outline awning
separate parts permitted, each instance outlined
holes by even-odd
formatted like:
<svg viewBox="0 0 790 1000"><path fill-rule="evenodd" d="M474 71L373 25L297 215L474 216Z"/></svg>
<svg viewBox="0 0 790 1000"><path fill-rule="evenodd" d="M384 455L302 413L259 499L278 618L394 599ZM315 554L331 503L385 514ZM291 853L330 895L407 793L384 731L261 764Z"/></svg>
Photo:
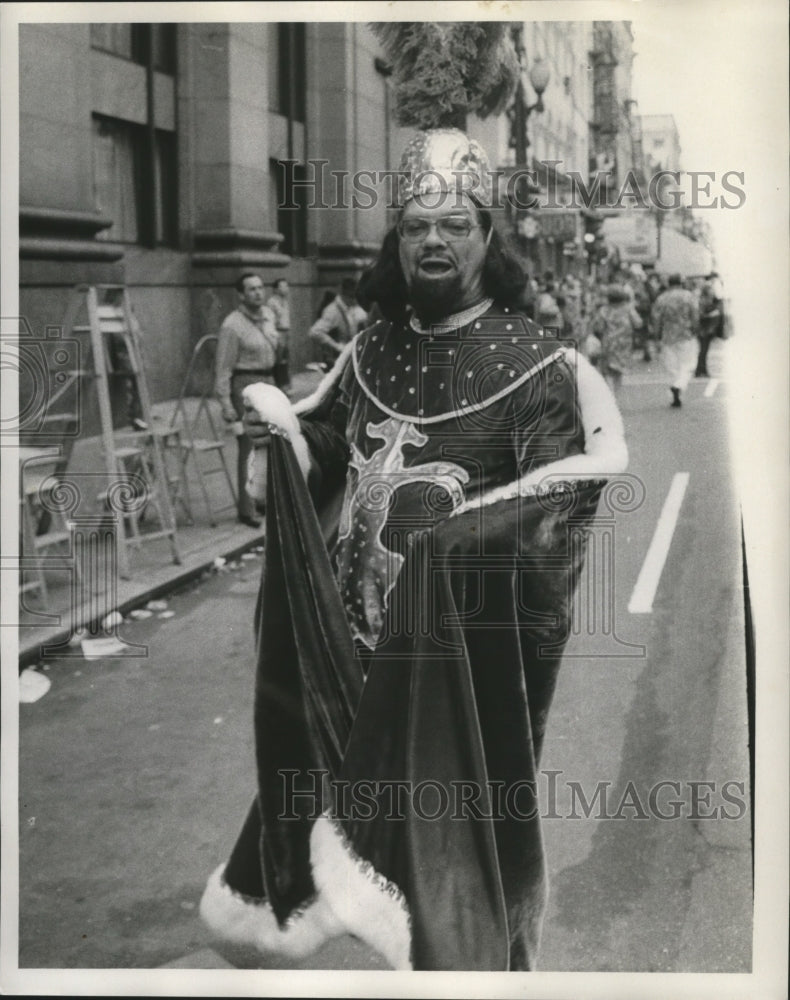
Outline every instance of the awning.
<svg viewBox="0 0 790 1000"><path fill-rule="evenodd" d="M615 215L606 217L603 221L602 232L607 243L616 247L622 264L636 263L651 265L656 261L656 239L655 222L646 211L623 211Z"/></svg>
<svg viewBox="0 0 790 1000"><path fill-rule="evenodd" d="M712 253L702 244L692 240L675 230L664 225L661 232L661 253L655 265L656 271L665 274L679 274L684 277L704 276L710 273L713 267Z"/></svg>
<svg viewBox="0 0 790 1000"><path fill-rule="evenodd" d="M625 210L604 219L602 230L607 242L617 247L622 264L637 263L654 267L659 273L668 274L678 273L683 277L708 275L713 267L712 255L704 245L690 239L664 221L659 235L657 231L655 215L643 210ZM659 244L661 248L660 256L656 257Z"/></svg>

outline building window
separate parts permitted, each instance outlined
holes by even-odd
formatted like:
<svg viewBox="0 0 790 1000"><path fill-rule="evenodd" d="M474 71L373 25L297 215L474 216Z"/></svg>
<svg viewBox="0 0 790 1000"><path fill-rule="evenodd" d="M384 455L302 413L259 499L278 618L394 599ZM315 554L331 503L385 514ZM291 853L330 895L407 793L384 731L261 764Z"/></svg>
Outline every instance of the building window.
<svg viewBox="0 0 790 1000"><path fill-rule="evenodd" d="M98 238L147 246L176 245L178 238L177 157L176 136L168 124L175 119L175 106L167 109L163 102L167 93L171 95L167 100L175 104L175 83L159 80L162 85L156 90L158 117L154 115L154 94L155 74L176 76L176 24L90 24L90 40L92 48L136 64L135 69L125 69L123 100L111 87L102 94L100 105L92 116L94 199L97 210L111 218L112 226L100 234ZM168 128L160 128L163 116ZM107 64L102 60L103 71L107 71Z"/></svg>
<svg viewBox="0 0 790 1000"><path fill-rule="evenodd" d="M176 71L176 24L150 24L138 26L150 33L150 44L152 52L153 66L156 71L169 75L174 76Z"/></svg>
<svg viewBox="0 0 790 1000"><path fill-rule="evenodd" d="M277 229L284 237L281 246L282 252L297 257L304 257L307 253L307 189L304 183L297 183L306 181L306 168L304 164L286 163L270 159L270 175L271 187L276 196L276 207Z"/></svg>
<svg viewBox="0 0 790 1000"><path fill-rule="evenodd" d="M277 33L276 60L277 64L276 83L276 90L271 104L272 110L285 117L303 123L306 116L306 27L304 23L278 23L276 27Z"/></svg>
<svg viewBox="0 0 790 1000"><path fill-rule="evenodd" d="M91 47L135 62L141 65L147 65L150 51L153 59L153 68L157 71L170 75L175 75L176 55L176 24L149 24L95 23L90 25L90 39Z"/></svg>
<svg viewBox="0 0 790 1000"><path fill-rule="evenodd" d="M126 122L93 115L93 158L94 200L97 211L113 220L112 227L97 234L97 238L122 242L137 243L140 237L139 200L138 196L142 141L144 137L144 130L141 126Z"/></svg>
<svg viewBox="0 0 790 1000"><path fill-rule="evenodd" d="M154 174L154 185L156 190L155 213L153 217L153 223L155 227L155 244L174 247L178 245L178 189L177 166L177 147L175 133L163 130L155 129L155 154L156 168Z"/></svg>
<svg viewBox="0 0 790 1000"><path fill-rule="evenodd" d="M98 234L97 238L118 242L143 244L148 246L175 245L177 241L176 147L174 134L161 130L154 130L154 148L151 152L149 133L145 126L99 115L93 115L93 154L94 200L97 211L113 220L112 226Z"/></svg>

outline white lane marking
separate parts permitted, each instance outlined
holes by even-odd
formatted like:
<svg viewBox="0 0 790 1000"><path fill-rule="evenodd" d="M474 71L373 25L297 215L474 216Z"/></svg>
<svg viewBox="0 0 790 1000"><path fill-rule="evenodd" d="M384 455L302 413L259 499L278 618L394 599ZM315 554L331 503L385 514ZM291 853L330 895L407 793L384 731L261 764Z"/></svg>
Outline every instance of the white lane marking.
<svg viewBox="0 0 790 1000"><path fill-rule="evenodd" d="M711 379L706 386L704 393L704 397L712 397L717 389L719 383L719 379Z"/></svg>
<svg viewBox="0 0 790 1000"><path fill-rule="evenodd" d="M634 614L652 613L653 603L665 562L667 557L682 503L690 477L688 472L678 472L674 476L668 493L659 517L657 525L628 606L628 612Z"/></svg>

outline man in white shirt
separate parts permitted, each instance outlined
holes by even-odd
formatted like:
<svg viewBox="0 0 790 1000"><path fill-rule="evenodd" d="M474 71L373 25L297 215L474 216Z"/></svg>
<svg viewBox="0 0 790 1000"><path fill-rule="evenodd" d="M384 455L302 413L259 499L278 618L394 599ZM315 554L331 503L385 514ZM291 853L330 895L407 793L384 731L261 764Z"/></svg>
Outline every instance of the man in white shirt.
<svg viewBox="0 0 790 1000"><path fill-rule="evenodd" d="M356 301L356 281L350 277L342 280L340 293L330 302L310 329L309 334L312 339L321 345L324 364L330 369L345 346L354 338L365 322L367 315Z"/></svg>
<svg viewBox="0 0 790 1000"><path fill-rule="evenodd" d="M284 387L281 374L276 368L280 344L274 313L264 303L264 283L257 274L247 273L241 276L235 286L239 296L239 306L226 317L219 332L216 361L215 393L221 404L223 419L230 424L240 422L243 416L242 389L259 381ZM238 520L249 527L260 528L261 521L256 512L255 502L246 491L247 463L252 447L249 437L243 433L238 436L237 488L238 492Z"/></svg>

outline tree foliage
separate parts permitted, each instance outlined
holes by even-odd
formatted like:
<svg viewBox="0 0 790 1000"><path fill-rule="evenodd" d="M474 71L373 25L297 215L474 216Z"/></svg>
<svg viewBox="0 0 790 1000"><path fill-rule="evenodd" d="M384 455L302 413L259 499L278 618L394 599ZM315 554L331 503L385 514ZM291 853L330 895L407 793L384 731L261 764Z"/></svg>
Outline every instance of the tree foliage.
<svg viewBox="0 0 790 1000"><path fill-rule="evenodd" d="M396 104L396 119L400 125L424 129L450 126L463 127L467 115L473 113L483 118L503 111L515 88L518 74L517 58L505 24L500 22L384 22L371 25L393 70Z"/></svg>

